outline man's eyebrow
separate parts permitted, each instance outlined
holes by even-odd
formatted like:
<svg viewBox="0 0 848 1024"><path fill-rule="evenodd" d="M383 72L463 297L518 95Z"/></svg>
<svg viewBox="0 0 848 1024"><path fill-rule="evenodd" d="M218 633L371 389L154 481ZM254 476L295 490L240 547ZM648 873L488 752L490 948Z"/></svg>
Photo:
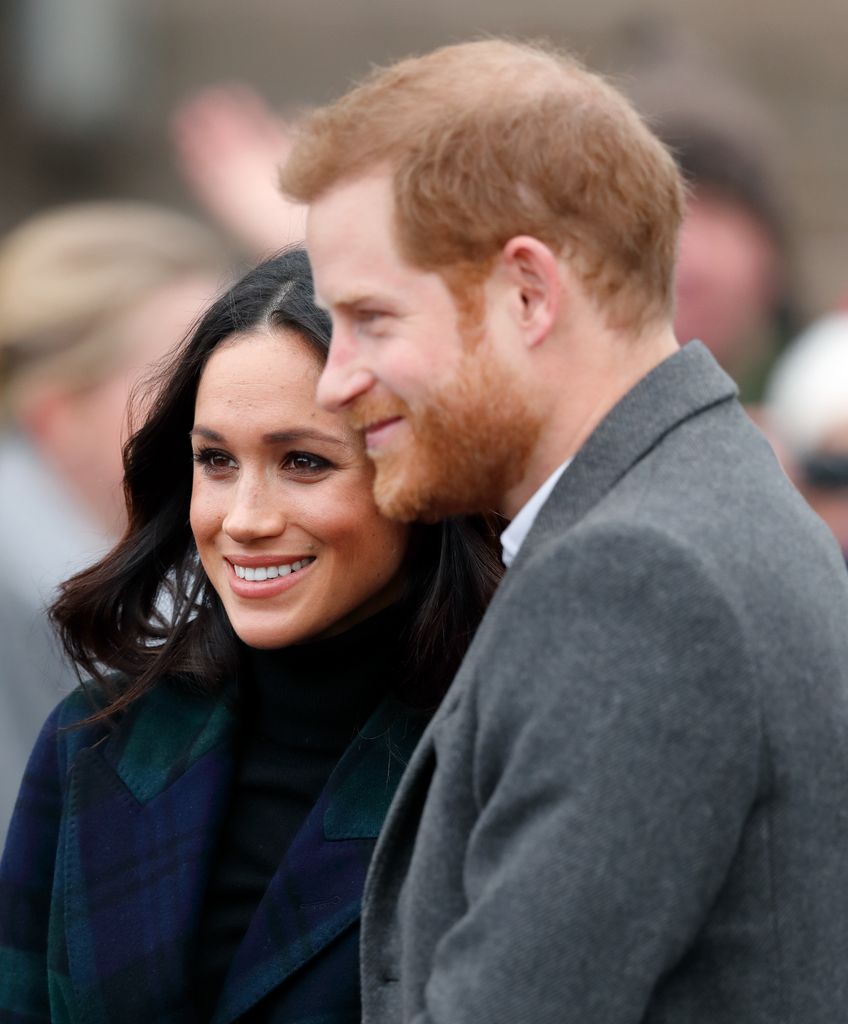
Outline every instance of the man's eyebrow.
<svg viewBox="0 0 848 1024"><path fill-rule="evenodd" d="M347 312L362 306L375 305L389 305L389 300L373 290L366 292L353 292L341 295L331 303L333 308ZM325 311L329 311L330 302L319 298L318 303Z"/></svg>
<svg viewBox="0 0 848 1024"><path fill-rule="evenodd" d="M295 444L307 441L326 443L340 447L349 447L348 443L343 439L331 434L312 428L300 428L296 429L275 431L263 434L261 439L264 444ZM195 425L190 432L191 437L199 436L214 442L224 443L227 439L218 432L202 425Z"/></svg>

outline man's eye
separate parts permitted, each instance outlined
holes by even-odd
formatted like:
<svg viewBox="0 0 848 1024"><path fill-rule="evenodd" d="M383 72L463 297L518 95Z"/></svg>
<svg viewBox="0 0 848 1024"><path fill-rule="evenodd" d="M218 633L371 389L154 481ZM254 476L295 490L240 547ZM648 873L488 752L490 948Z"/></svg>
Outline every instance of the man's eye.
<svg viewBox="0 0 848 1024"><path fill-rule="evenodd" d="M381 322L387 319L388 314L384 310L370 309L360 309L355 312L353 319L353 324L355 328L366 330L372 330L380 326Z"/></svg>
<svg viewBox="0 0 848 1024"><path fill-rule="evenodd" d="M323 472L330 467L330 463L325 459L313 454L304 452L291 452L286 457L284 461L284 467L297 473L306 474Z"/></svg>

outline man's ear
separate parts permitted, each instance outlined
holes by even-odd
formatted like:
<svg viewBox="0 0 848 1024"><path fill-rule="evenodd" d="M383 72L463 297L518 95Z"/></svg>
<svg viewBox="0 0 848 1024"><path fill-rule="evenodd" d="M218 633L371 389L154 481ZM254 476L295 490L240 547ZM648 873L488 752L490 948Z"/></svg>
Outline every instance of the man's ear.
<svg viewBox="0 0 848 1024"><path fill-rule="evenodd" d="M544 341L552 329L558 317L564 296L559 262L555 254L546 244L531 236L515 236L507 242L501 253L502 267L509 282L514 286L519 303L518 315L527 346L534 347Z"/></svg>

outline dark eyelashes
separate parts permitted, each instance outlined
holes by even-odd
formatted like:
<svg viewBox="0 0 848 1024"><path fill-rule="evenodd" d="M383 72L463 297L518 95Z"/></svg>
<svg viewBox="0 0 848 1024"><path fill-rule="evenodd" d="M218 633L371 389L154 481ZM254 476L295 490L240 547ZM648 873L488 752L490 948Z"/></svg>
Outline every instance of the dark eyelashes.
<svg viewBox="0 0 848 1024"><path fill-rule="evenodd" d="M309 452L301 451L292 451L285 454L280 464L287 470L304 475L323 473L334 468L334 464L327 459ZM235 458L226 451L212 447L202 447L192 452L194 462L215 469L224 469L236 462Z"/></svg>
<svg viewBox="0 0 848 1024"><path fill-rule="evenodd" d="M193 452L193 460L197 463L207 465L211 465L217 457L223 460L232 461L232 457L222 450L210 447L202 447Z"/></svg>
<svg viewBox="0 0 848 1024"><path fill-rule="evenodd" d="M332 463L328 460L308 452L293 451L287 454L283 461L284 465L296 471L309 473L310 472L318 473L333 468ZM298 466L298 460L301 462Z"/></svg>

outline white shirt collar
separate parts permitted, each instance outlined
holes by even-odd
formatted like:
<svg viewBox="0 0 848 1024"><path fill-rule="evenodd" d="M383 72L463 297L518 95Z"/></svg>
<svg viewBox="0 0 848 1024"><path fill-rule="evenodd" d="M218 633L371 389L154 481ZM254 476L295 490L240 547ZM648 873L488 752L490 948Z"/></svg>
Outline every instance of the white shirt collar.
<svg viewBox="0 0 848 1024"><path fill-rule="evenodd" d="M500 540L502 547L502 561L507 568L511 565L531 528L540 510L547 500L561 476L568 467L573 459L569 458L552 473L524 505L501 535Z"/></svg>

